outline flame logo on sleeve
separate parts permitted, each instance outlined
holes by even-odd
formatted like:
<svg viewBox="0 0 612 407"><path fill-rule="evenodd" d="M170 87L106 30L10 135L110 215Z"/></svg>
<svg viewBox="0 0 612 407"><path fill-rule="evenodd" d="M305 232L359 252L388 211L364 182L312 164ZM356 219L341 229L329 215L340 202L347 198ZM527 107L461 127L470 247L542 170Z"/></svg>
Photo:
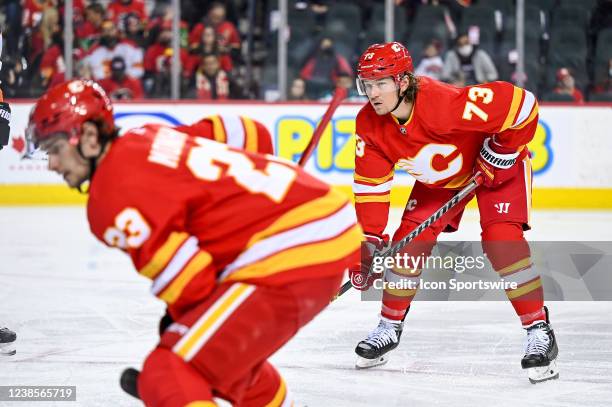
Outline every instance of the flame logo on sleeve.
<svg viewBox="0 0 612 407"><path fill-rule="evenodd" d="M450 161L445 160L457 150L457 146L450 144L428 144L422 148L413 158L405 158L398 160L397 166L410 174L419 181L425 184L434 184L442 180L452 177L461 171L463 160L462 154L459 154ZM433 160L439 156L445 164L444 168L434 167Z"/></svg>

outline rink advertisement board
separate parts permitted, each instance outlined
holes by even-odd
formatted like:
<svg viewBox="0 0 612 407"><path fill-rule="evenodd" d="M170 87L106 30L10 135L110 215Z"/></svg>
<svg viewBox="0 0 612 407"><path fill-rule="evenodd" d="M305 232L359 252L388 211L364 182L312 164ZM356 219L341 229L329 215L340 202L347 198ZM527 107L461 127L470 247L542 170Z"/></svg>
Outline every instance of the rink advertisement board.
<svg viewBox="0 0 612 407"><path fill-rule="evenodd" d="M612 162L609 158L612 142L609 129L612 124L612 109L608 106L541 106L539 124L534 140L528 145L532 155L534 179L534 207L612 208ZM164 103L116 103L115 108L116 123L123 129L137 127L146 123L162 123L170 125L190 123L209 115L246 115L258 120L267 126L273 136L277 155L297 162L308 142L316 125L326 108L325 104L298 104L232 103L210 104L168 102ZM55 203L59 204L83 202L85 198L67 190L60 177L46 170L46 162L21 160L25 147L24 131L32 104L12 102L13 113L9 145L0 152L0 204ZM339 185L350 194L354 157L355 117L361 106L357 104L347 104L339 107L321 139L317 148L307 166L308 170L331 184ZM404 206L413 178L399 169L394 180L395 186L391 204Z"/></svg>

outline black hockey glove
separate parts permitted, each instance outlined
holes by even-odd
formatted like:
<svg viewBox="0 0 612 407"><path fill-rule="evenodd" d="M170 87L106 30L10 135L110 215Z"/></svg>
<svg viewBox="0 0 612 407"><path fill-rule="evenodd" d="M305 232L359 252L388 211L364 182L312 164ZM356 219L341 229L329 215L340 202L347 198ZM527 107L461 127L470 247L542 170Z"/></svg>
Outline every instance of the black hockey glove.
<svg viewBox="0 0 612 407"><path fill-rule="evenodd" d="M5 102L0 102L0 150L8 144L10 129L11 110L9 104Z"/></svg>

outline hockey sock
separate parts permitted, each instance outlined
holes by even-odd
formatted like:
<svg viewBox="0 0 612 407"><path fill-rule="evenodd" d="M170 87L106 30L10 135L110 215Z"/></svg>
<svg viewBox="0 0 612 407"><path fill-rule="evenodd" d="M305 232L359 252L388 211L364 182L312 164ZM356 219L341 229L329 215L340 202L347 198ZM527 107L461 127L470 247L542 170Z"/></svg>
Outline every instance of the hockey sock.
<svg viewBox="0 0 612 407"><path fill-rule="evenodd" d="M268 362L264 362L258 372L253 382L246 391L245 395L240 403L235 406L244 407L273 406L292 405L292 401L286 385L284 381L276 369Z"/></svg>
<svg viewBox="0 0 612 407"><path fill-rule="evenodd" d="M545 321L546 319L543 307L543 293L540 276L533 267L531 262L529 245L523 236L522 226L517 223L495 223L486 227L482 232L482 241L483 249L495 269L504 281L516 283L516 289L506 289L507 296L520 319L523 326L529 326L535 321L540 320Z"/></svg>
<svg viewBox="0 0 612 407"><path fill-rule="evenodd" d="M138 387L139 395L146 406L165 407L173 407L193 405L202 406L216 406L213 400L212 391L208 382L197 370L171 351L164 348L157 347L147 358L138 379Z"/></svg>

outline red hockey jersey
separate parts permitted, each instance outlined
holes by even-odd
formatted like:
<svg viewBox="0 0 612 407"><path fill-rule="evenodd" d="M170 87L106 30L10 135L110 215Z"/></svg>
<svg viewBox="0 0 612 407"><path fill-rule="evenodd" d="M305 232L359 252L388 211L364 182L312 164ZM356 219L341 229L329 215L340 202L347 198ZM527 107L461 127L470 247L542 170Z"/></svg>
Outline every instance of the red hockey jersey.
<svg viewBox="0 0 612 407"><path fill-rule="evenodd" d="M426 77L418 77L419 87L411 115L406 123L402 124L391 114L378 116L369 103L358 113L356 124L356 155L353 190L355 196L357 216L366 233L381 236L387 223L391 186L395 168L406 171L420 182L432 188L459 188L465 185L471 177L481 147L485 138L494 135L497 143L527 153L525 146L533 137L537 126L538 110L537 101L532 93L506 82L495 82L462 88L458 88Z"/></svg>
<svg viewBox="0 0 612 407"><path fill-rule="evenodd" d="M340 261L338 272L343 272L348 255L357 262L362 232L356 220L353 208L346 196L311 176L293 164L273 157L247 153L201 137L192 137L161 125L150 125L131 130L113 143L92 178L87 210L90 227L95 236L109 246L117 247L128 253L139 273L152 280L152 293L167 302L171 314L176 317L207 296L217 283L228 281L240 281L268 285L275 285L297 280L323 277L325 273L317 268L318 264Z"/></svg>
<svg viewBox="0 0 612 407"><path fill-rule="evenodd" d="M273 142L271 134L263 124L257 121L244 116L225 114L210 116L190 125L185 125L177 126L176 130L195 136L202 137L224 143L230 146L252 152L264 154L274 154Z"/></svg>

